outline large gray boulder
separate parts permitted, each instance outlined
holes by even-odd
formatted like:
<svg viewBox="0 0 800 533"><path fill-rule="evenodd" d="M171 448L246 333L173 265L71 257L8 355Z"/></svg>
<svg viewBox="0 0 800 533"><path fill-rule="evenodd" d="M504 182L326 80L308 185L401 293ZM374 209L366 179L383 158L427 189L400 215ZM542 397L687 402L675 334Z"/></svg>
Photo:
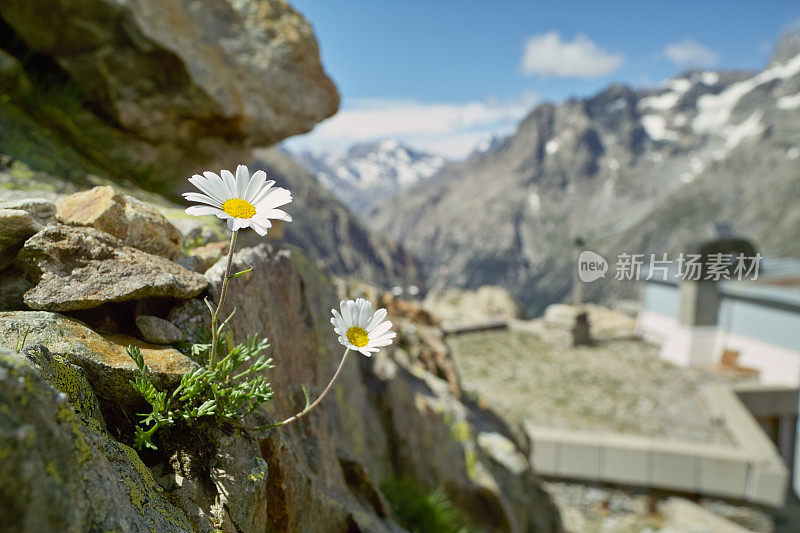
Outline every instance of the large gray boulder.
<svg viewBox="0 0 800 533"><path fill-rule="evenodd" d="M25 294L24 301L31 309L55 311L65 311L95 308L105 303L128 301L151 297L192 298L205 289L206 283L203 277L159 256L149 254L124 244L112 235L90 228L55 225L47 227L26 242L17 259L18 264L34 287Z"/></svg>

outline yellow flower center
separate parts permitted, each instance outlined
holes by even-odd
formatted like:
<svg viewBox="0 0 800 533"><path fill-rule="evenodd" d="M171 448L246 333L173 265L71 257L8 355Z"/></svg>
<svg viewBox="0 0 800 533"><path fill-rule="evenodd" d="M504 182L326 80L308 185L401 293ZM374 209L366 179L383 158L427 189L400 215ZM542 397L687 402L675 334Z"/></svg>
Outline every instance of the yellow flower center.
<svg viewBox="0 0 800 533"><path fill-rule="evenodd" d="M346 336L349 342L353 345L359 348L363 347L367 345L369 340L367 332L363 328L355 326L348 329Z"/></svg>
<svg viewBox="0 0 800 533"><path fill-rule="evenodd" d="M253 217L256 213L256 208L250 203L241 199L228 199L222 206L223 211L229 215L235 218L248 219Z"/></svg>

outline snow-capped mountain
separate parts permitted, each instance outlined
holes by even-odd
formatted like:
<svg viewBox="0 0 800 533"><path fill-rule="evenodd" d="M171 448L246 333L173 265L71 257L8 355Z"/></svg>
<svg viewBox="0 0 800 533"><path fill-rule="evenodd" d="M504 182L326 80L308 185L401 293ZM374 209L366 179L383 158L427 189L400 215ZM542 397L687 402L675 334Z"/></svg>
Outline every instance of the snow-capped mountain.
<svg viewBox="0 0 800 533"><path fill-rule="evenodd" d="M574 279L574 239L579 235L590 249L611 258L622 252L650 253L690 251L693 244L712 237L713 222L729 222L736 232L751 239L765 255L800 257L800 33L784 36L769 63L759 72L710 70L686 72L650 89L613 85L591 97L538 105L520 124L514 135L489 150L475 153L463 162L449 163L436 175L372 209L368 215L376 228L421 258L429 285L446 284L472 288L495 283L509 289L532 315L542 311L547 304L565 299ZM586 295L606 298L621 288L605 282L589 286Z"/></svg>
<svg viewBox="0 0 800 533"><path fill-rule="evenodd" d="M442 157L413 149L395 140L388 139L380 142L354 145L342 153L329 153L318 155L307 152L296 154L298 161L315 175L320 183L331 191L346 205L357 213L363 213L376 201L383 200L410 186L428 178L437 172L447 161Z"/></svg>

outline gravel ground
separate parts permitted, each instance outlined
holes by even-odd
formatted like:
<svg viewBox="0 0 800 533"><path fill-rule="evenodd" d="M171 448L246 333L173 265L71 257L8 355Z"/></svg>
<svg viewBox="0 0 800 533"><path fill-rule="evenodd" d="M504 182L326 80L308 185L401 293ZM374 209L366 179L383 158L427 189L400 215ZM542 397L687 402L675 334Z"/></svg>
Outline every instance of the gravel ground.
<svg viewBox="0 0 800 533"><path fill-rule="evenodd" d="M474 392L491 406L515 422L528 420L540 425L565 428L608 431L694 442L730 444L730 438L723 426L712 422L697 389L702 383L723 378L702 370L681 368L659 359L657 346L633 339L600 341L593 346L571 347L567 329L548 325L541 320L528 322L515 329L472 333L448 337L465 388Z"/></svg>

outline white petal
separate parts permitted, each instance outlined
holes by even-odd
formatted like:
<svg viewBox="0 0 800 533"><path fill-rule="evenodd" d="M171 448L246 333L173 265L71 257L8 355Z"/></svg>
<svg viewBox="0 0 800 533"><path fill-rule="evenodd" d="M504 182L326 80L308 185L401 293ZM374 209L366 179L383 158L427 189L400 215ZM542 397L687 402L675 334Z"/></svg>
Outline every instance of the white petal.
<svg viewBox="0 0 800 533"><path fill-rule="evenodd" d="M345 301L340 301L339 316L341 317L340 326L341 327L346 328L347 326L345 315Z"/></svg>
<svg viewBox="0 0 800 533"><path fill-rule="evenodd" d="M269 180L264 183L258 190L253 191L252 197L249 201L254 205L256 205L265 198L268 194L274 190L272 188L275 183L275 180Z"/></svg>
<svg viewBox="0 0 800 533"><path fill-rule="evenodd" d="M358 309L354 300L348 300L346 306L347 304L347 317L346 317L348 324L348 328L358 325L357 321L358 315Z"/></svg>
<svg viewBox="0 0 800 533"><path fill-rule="evenodd" d="M264 226L265 228L269 228L273 226L270 220L266 217L258 213L255 213L257 214L253 216L251 220L252 220L260 225Z"/></svg>
<svg viewBox="0 0 800 533"><path fill-rule="evenodd" d="M290 191L284 188L276 187L269 190L268 194L258 199L258 203L262 204L262 208L267 209L276 208L291 202L292 200L292 196Z"/></svg>
<svg viewBox="0 0 800 533"><path fill-rule="evenodd" d="M266 236L268 232L269 226L263 225L258 222L254 219L249 219L249 226L261 236Z"/></svg>
<svg viewBox="0 0 800 533"><path fill-rule="evenodd" d="M344 330L344 322L341 314L336 310L332 309L333 318L331 319L332 323L335 327L335 329L339 329Z"/></svg>
<svg viewBox="0 0 800 533"><path fill-rule="evenodd" d="M183 193L182 195L186 200L195 202L199 202L205 204L214 206L220 208L222 207L222 203L204 194L198 193L190 192L188 193Z"/></svg>
<svg viewBox="0 0 800 533"><path fill-rule="evenodd" d="M218 208L211 206L207 206L192 206L186 209L185 212L190 215L196 216L215 215L219 212Z"/></svg>
<svg viewBox="0 0 800 533"><path fill-rule="evenodd" d="M368 357L371 357L371 354L369 350L365 347L361 348L357 348L357 351Z"/></svg>
<svg viewBox="0 0 800 533"><path fill-rule="evenodd" d="M234 176L230 171L226 170L222 170L220 174L229 194L229 198L238 198L236 190L236 180Z"/></svg>
<svg viewBox="0 0 800 533"><path fill-rule="evenodd" d="M392 344L395 336L385 335L374 339L370 339L368 346L375 347L379 347L388 346Z"/></svg>
<svg viewBox="0 0 800 533"><path fill-rule="evenodd" d="M248 168L244 165L238 165L236 171L236 189L237 197L242 199L246 198L245 193L249 184L250 178L250 174Z"/></svg>
<svg viewBox="0 0 800 533"><path fill-rule="evenodd" d="M392 325L391 321L386 321L381 323L368 332L369 339L375 336L379 336L385 333L391 329Z"/></svg>
<svg viewBox="0 0 800 533"><path fill-rule="evenodd" d="M222 202L233 197L230 190L229 190L224 181L218 174L208 171L202 173L207 179L207 186L213 188L212 192L216 193L211 196L216 198Z"/></svg>
<svg viewBox="0 0 800 533"><path fill-rule="evenodd" d="M263 170L259 170L252 175L245 191L244 199L248 201L252 204L252 201L255 197L262 189L266 181L266 174Z"/></svg>
<svg viewBox="0 0 800 533"><path fill-rule="evenodd" d="M372 307L371 303L363 298L356 299L356 304L358 307L358 315L357 322L360 327L365 328L369 323Z"/></svg>
<svg viewBox="0 0 800 533"><path fill-rule="evenodd" d="M367 327L365 328L369 333L374 327L385 319L387 315L386 309L382 308L378 309L372 317Z"/></svg>
<svg viewBox="0 0 800 533"><path fill-rule="evenodd" d="M263 203L255 206L258 214L265 217L270 219L281 220L288 222L292 222L292 217L284 211L279 209L264 209L260 207Z"/></svg>
<svg viewBox="0 0 800 533"><path fill-rule="evenodd" d="M222 179L217 180L219 181L210 180L203 176L195 175L188 180L198 189L221 204L227 199L219 193L221 192L218 186Z"/></svg>

